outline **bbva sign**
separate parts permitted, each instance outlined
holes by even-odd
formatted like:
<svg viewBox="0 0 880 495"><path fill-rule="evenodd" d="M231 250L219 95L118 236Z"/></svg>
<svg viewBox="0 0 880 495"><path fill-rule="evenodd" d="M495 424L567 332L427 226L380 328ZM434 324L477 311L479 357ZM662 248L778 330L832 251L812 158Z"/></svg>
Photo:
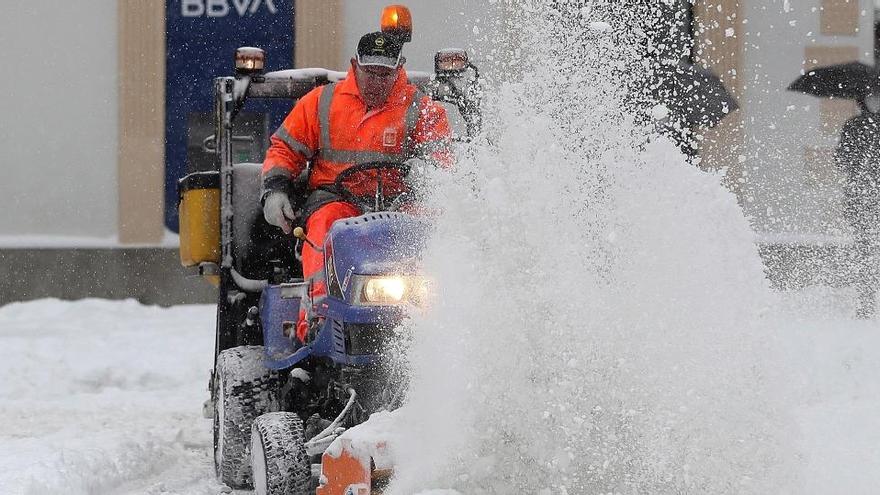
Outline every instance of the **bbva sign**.
<svg viewBox="0 0 880 495"><path fill-rule="evenodd" d="M185 17L225 17L233 12L237 13L241 18L247 14L254 14L262 7L267 8L271 14L277 13L277 9L272 0L182 0L181 5L181 14Z"/></svg>

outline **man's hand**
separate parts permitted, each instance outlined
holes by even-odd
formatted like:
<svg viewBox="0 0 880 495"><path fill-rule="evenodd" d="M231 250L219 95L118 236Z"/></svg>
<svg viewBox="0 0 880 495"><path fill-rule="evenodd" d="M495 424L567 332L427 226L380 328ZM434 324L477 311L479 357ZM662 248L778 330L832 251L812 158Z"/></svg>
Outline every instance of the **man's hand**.
<svg viewBox="0 0 880 495"><path fill-rule="evenodd" d="M266 221L270 224L281 228L285 234L289 234L292 230L291 221L295 219L293 208L286 192L276 191L269 194L265 199L263 207L264 217Z"/></svg>

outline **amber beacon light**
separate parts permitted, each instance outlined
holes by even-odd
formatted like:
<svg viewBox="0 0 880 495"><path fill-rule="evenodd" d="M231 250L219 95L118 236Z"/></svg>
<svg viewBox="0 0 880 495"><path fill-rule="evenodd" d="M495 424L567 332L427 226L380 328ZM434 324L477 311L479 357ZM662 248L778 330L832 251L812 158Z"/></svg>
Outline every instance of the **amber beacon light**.
<svg viewBox="0 0 880 495"><path fill-rule="evenodd" d="M465 71L470 65L468 54L465 50L457 49L444 49L436 53L435 58L435 71L438 73L453 74Z"/></svg>
<svg viewBox="0 0 880 495"><path fill-rule="evenodd" d="M404 42L410 42L412 39L412 17L410 11L406 6L400 5L389 5L383 10L380 23L382 32L397 35Z"/></svg>
<svg viewBox="0 0 880 495"><path fill-rule="evenodd" d="M253 47L239 47L235 53L235 69L238 74L252 74L261 72L264 68L265 62L265 53L262 49Z"/></svg>

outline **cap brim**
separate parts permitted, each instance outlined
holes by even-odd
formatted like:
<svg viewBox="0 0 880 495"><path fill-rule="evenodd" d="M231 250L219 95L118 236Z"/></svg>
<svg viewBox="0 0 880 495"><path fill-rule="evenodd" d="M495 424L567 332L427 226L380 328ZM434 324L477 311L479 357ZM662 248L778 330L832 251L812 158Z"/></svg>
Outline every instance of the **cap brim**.
<svg viewBox="0 0 880 495"><path fill-rule="evenodd" d="M378 66L395 69L399 66L401 56L400 54L395 58L372 55L358 55L358 63L362 66Z"/></svg>

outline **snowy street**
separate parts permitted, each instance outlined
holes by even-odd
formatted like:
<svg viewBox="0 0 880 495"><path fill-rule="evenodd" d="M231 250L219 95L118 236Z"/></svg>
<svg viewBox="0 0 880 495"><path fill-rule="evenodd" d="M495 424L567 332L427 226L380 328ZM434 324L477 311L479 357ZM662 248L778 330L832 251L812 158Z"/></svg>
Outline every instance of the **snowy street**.
<svg viewBox="0 0 880 495"><path fill-rule="evenodd" d="M444 0L301 2L293 0L145 0L102 2L23 2L0 17L0 35L11 76L1 82L0 186L0 495L837 495L880 495L880 1L611 0Z"/></svg>
<svg viewBox="0 0 880 495"><path fill-rule="evenodd" d="M224 488L214 480L211 452L210 421L200 417L211 360L213 312L212 306L146 307L132 301L85 300L74 302L42 300L0 307L0 486L4 495L81 494L217 494ZM880 325L846 319L846 293L815 290L786 296L780 319L797 311L807 317L785 323L779 333L791 342L792 388L796 402L791 411L798 425L805 454L804 475L811 493L874 493L880 482L880 429L876 422L880 392L876 378L880 365Z"/></svg>
<svg viewBox="0 0 880 495"><path fill-rule="evenodd" d="M84 300L77 302L43 300L0 307L0 445L0 494L49 494L170 493L203 494L220 492L212 474L210 421L201 417L201 404L207 397L206 385L212 359L214 307L204 306L165 308L143 306L133 301Z"/></svg>

